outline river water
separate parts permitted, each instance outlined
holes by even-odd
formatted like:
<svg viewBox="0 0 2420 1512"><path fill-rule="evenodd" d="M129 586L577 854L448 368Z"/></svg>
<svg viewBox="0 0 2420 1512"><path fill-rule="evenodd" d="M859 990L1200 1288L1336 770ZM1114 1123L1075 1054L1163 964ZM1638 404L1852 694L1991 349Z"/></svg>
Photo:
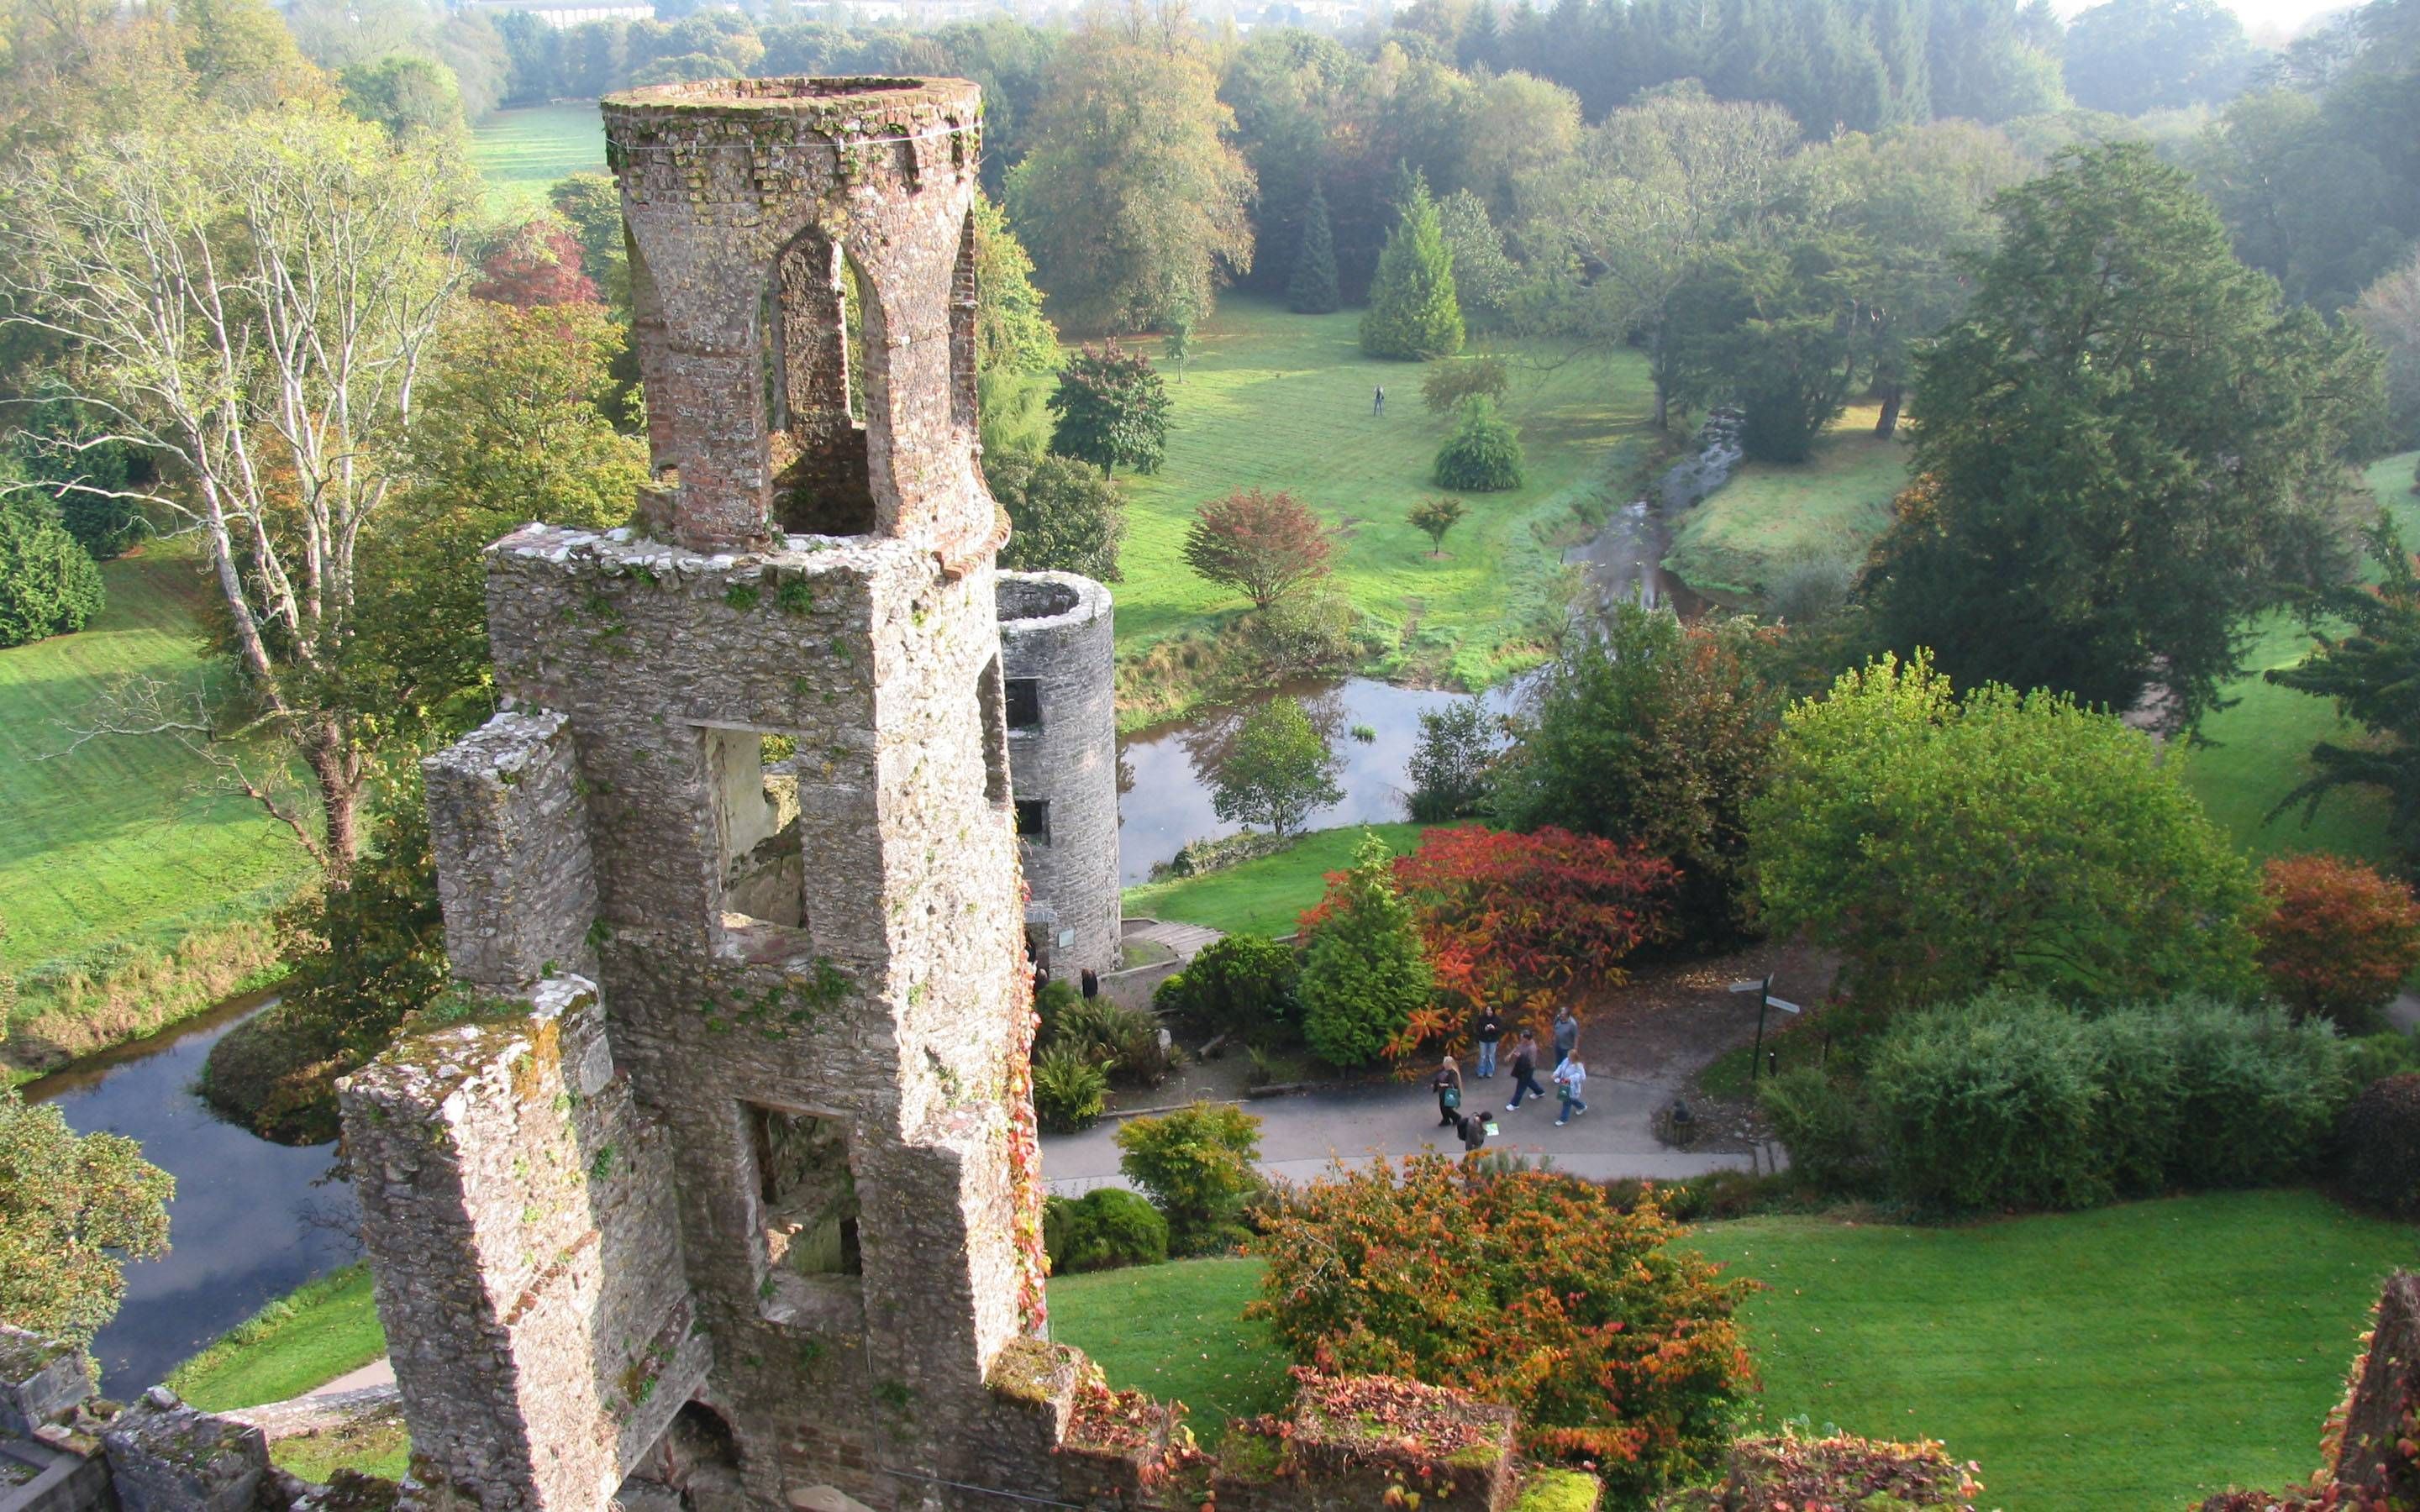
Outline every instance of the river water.
<svg viewBox="0 0 2420 1512"><path fill-rule="evenodd" d="M54 1104L78 1133L111 1132L139 1140L146 1157L176 1177L168 1254L127 1266L125 1304L93 1343L104 1394L120 1398L162 1380L171 1367L275 1297L359 1256L350 1188L329 1178L334 1163L334 1143L297 1149L271 1143L213 1116L192 1088L210 1047L232 1027L274 999L240 998L161 1033L86 1059L25 1087L27 1101Z"/></svg>
<svg viewBox="0 0 2420 1512"><path fill-rule="evenodd" d="M106 1394L122 1397L158 1381L177 1364L278 1295L358 1257L357 1211L349 1187L336 1179L333 1143L299 1149L272 1144L213 1116L192 1089L209 1049L225 1033L274 1000L256 996L236 1000L154 1036L85 1060L24 1088L28 1101L54 1103L78 1133L113 1132L139 1140L147 1157L177 1177L168 1255L128 1266L125 1304L93 1343ZM1342 800L1310 816L1311 828L1402 820L1420 714L1475 695L1496 713L1516 708L1526 690L1519 678L1479 695L1404 687L1358 677L1295 685L1128 736L1120 748L1121 871L1125 885L1139 883L1187 841L1234 832L1211 807L1211 776L1246 713L1275 696L1298 697L1341 760ZM1660 517L1641 503L1615 513L1595 538L1564 553L1587 582L1581 612L1601 614L1619 599L1671 605L1687 617L1699 601L1660 568L1666 540Z"/></svg>

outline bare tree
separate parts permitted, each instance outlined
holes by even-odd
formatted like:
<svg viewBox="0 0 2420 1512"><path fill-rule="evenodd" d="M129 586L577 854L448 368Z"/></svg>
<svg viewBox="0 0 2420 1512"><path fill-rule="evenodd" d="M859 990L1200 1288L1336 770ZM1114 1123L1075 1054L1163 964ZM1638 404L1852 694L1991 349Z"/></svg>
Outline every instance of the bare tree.
<svg viewBox="0 0 2420 1512"><path fill-rule="evenodd" d="M9 322L51 332L72 353L62 372L71 394L110 420L85 446L116 440L143 447L160 463L157 486L117 496L202 540L257 719L308 766L320 812L315 826L278 808L265 783L243 784L338 879L357 853L356 812L386 720L345 700L358 550L395 478L417 378L444 308L461 285L473 179L442 142L395 147L380 129L327 111L293 107L137 132L31 158L0 191L0 285ZM152 695L139 695L99 721L101 732L196 738L192 712Z"/></svg>

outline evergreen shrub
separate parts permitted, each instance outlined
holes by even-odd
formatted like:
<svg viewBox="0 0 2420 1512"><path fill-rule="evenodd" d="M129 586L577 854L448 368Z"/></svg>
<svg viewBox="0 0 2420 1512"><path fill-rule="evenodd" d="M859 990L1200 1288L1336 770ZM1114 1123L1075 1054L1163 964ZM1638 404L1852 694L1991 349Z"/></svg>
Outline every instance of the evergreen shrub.
<svg viewBox="0 0 2420 1512"><path fill-rule="evenodd" d="M1045 1205L1045 1242L1052 1273L1059 1274L1161 1263L1169 1257L1169 1228L1166 1219L1142 1196L1122 1189L1103 1187L1073 1199L1051 1196Z"/></svg>
<svg viewBox="0 0 2420 1512"><path fill-rule="evenodd" d="M1295 996L1300 966L1293 948L1259 934L1238 933L1224 936L1202 949L1183 970L1162 981L1153 995L1156 1011L1181 1015L1212 1031L1258 1041L1285 1031L1298 1022L1299 1009Z"/></svg>
<svg viewBox="0 0 2420 1512"><path fill-rule="evenodd" d="M2407 1072L2377 1080L2356 1097L2347 1110L2338 1134L2336 1177L2345 1195L2360 1204L2400 1219L2420 1218L2420 1074Z"/></svg>
<svg viewBox="0 0 2420 1512"><path fill-rule="evenodd" d="M1520 487L1524 480L1524 456L1515 427L1499 415L1494 401L1481 394L1464 400L1457 429L1438 454L1433 469L1433 482L1441 488L1468 492L1505 491Z"/></svg>
<svg viewBox="0 0 2420 1512"><path fill-rule="evenodd" d="M0 502L0 647L15 646L82 629L103 607L106 594L91 555L60 525L48 504Z"/></svg>

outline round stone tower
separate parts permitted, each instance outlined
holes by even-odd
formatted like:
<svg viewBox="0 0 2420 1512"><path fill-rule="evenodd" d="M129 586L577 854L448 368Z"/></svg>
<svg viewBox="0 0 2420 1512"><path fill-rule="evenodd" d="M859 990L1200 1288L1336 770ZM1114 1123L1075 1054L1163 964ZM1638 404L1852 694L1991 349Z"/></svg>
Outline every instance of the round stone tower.
<svg viewBox="0 0 2420 1512"><path fill-rule="evenodd" d="M1025 919L1028 945L1056 977L1073 980L1085 968L1105 974L1118 966L1120 911L1112 601L1106 587L1080 575L1051 573L1000 573L997 582L1012 779L1024 873L1030 891Z"/></svg>

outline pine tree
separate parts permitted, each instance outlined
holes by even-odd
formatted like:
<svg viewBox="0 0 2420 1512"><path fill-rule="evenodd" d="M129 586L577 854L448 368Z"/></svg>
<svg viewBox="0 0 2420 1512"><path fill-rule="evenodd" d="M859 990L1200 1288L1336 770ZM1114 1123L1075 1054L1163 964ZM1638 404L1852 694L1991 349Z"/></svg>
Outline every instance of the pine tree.
<svg viewBox="0 0 2420 1512"><path fill-rule="evenodd" d="M1330 314L1341 306L1331 218L1322 188L1315 178L1304 211L1301 239L1287 293L1289 307L1297 314Z"/></svg>
<svg viewBox="0 0 2420 1512"><path fill-rule="evenodd" d="M1454 286L1451 257L1445 244L1439 213L1423 177L1416 176L1381 255L1369 308L1360 326L1362 350L1373 356L1417 362L1455 353L1464 345L1465 330Z"/></svg>

